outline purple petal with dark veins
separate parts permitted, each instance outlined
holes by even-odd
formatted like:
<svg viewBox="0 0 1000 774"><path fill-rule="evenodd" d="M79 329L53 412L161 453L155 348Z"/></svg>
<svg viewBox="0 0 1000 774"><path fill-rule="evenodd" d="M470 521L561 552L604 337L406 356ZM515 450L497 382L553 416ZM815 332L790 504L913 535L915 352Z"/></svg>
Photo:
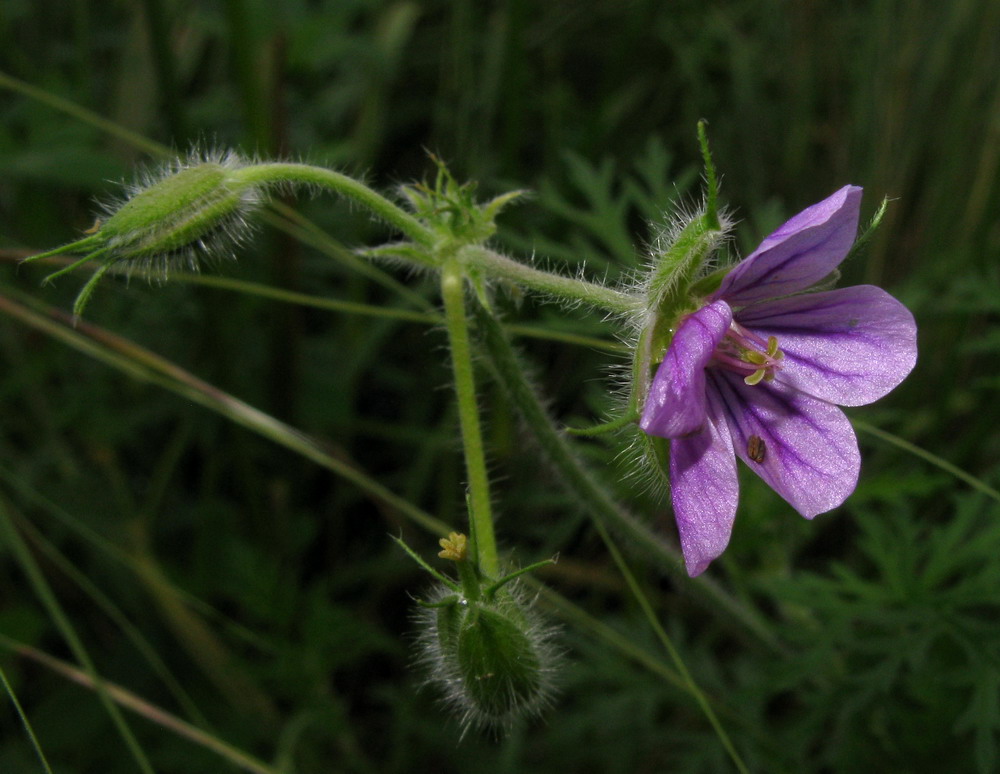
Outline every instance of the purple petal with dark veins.
<svg viewBox="0 0 1000 774"><path fill-rule="evenodd" d="M855 434L849 420L838 407L782 386L777 382L747 386L738 375L713 369L708 376L708 388L721 402L736 454L756 473L803 516L808 519L838 506L855 490L860 468L860 455ZM763 462L754 462L747 454L747 445L754 434L762 440L764 447Z"/></svg>
<svg viewBox="0 0 1000 774"><path fill-rule="evenodd" d="M735 456L729 432L719 414L722 409L717 396L710 394L708 416L700 432L686 437L672 439L670 447L671 498L686 567L691 578L700 575L728 546L737 507L739 490Z"/></svg>
<svg viewBox="0 0 1000 774"><path fill-rule="evenodd" d="M761 303L743 309L735 316L738 322L764 338L774 335L785 358L776 375L777 381L820 399L846 406L863 405L877 400L898 385L911 371L916 361L916 326L913 316L902 304L880 288L865 285L807 294Z"/></svg>
<svg viewBox="0 0 1000 774"><path fill-rule="evenodd" d="M846 186L826 199L800 212L767 237L753 253L738 264L727 274L714 298L723 298L736 307L801 291L827 277L845 258L856 236L862 189L855 186Z"/></svg>
<svg viewBox="0 0 1000 774"><path fill-rule="evenodd" d="M640 426L645 433L670 439L697 431L705 421L706 411L705 386L705 368L715 349L729 328L732 318L732 310L724 301L717 301L702 308L682 320L655 375L644 405Z"/></svg>

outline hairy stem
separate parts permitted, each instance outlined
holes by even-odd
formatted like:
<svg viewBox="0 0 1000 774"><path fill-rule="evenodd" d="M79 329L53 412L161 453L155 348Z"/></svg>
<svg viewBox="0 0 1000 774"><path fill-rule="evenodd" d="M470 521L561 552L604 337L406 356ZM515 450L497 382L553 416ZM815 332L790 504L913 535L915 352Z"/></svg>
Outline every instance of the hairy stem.
<svg viewBox="0 0 1000 774"><path fill-rule="evenodd" d="M580 302L617 314L626 315L638 312L641 308L641 302L627 293L595 283L543 271L514 260L481 246L469 246L462 252L464 260L491 278L507 280L544 294L565 300Z"/></svg>
<svg viewBox="0 0 1000 774"><path fill-rule="evenodd" d="M84 668L97 689L98 697L112 720L139 769L146 774L154 774L154 770L141 746L118 709L113 703L104 682L99 676L95 665L47 580L40 566L14 526L5 501L0 500L0 529L4 534L4 544L10 548L21 565L36 593L76 659Z"/></svg>
<svg viewBox="0 0 1000 774"><path fill-rule="evenodd" d="M414 242L426 246L433 245L434 235L415 218L400 207L357 180L325 168L302 164L288 163L267 163L248 166L235 173L244 182L268 184L297 183L316 186L335 192L364 206L382 220L398 229Z"/></svg>
<svg viewBox="0 0 1000 774"><path fill-rule="evenodd" d="M449 340L468 480L470 521L478 565L482 572L491 577L497 577L499 568L490 501L489 483L482 440L464 295L464 277L461 266L453 261L446 261L442 272L441 288Z"/></svg>
<svg viewBox="0 0 1000 774"><path fill-rule="evenodd" d="M749 774L748 770L725 729L722 725L707 698L692 676L681 655L664 628L647 596L643 591L604 524L599 520L594 521L595 526L629 588L661 643L667 652L683 681L684 687L695 700L706 717L738 770L742 774Z"/></svg>

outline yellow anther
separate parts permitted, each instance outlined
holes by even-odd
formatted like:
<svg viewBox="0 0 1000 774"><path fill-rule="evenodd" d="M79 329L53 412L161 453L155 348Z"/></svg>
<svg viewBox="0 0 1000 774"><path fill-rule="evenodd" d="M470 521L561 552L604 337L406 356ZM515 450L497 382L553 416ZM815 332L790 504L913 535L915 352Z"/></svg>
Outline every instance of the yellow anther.
<svg viewBox="0 0 1000 774"><path fill-rule="evenodd" d="M767 373L766 369L761 368L744 378L744 382L749 386L757 385L762 379L764 379Z"/></svg>
<svg viewBox="0 0 1000 774"><path fill-rule="evenodd" d="M776 336L769 336L768 339L767 355L772 358L779 356L778 343Z"/></svg>
<svg viewBox="0 0 1000 774"><path fill-rule="evenodd" d="M465 559L467 554L467 536L461 533L451 532L447 538L440 539L439 543L443 550L438 553L439 557L455 561L461 561Z"/></svg>

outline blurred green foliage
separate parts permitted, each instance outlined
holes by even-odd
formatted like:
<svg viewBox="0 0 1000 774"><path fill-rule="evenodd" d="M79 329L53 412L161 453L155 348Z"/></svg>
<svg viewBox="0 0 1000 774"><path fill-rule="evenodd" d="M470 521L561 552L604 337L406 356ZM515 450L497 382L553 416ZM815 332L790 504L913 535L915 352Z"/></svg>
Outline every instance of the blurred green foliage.
<svg viewBox="0 0 1000 774"><path fill-rule="evenodd" d="M614 280L633 275L657 227L697 198L695 122L706 117L726 200L742 220L732 252L742 254L785 217L849 182L866 186L869 215L884 194L895 199L864 260L845 267L845 281L881 284L913 308L920 326L920 362L900 390L854 415L930 450L994 487L1000 486L1000 225L1000 5L990 0L806 2L364 0L71 2L5 0L0 18L0 71L181 151L196 143L333 165L384 187L433 174L428 148L487 195L526 186L536 197L502 215L499 242L510 251ZM322 469L150 384L132 380L6 316L0 318L0 498L104 677L288 772L726 771L732 765L695 702L583 626L567 623L562 697L542 721L517 727L503 740L460 731L409 667L410 598L426 581L387 536L397 533L427 554L434 542L397 513ZM1000 724L1000 507L902 448L862 435L863 480L847 506L808 525L749 475L732 546L710 573L767 617L779 652L732 631L637 555L632 560L678 646L752 770L772 772L940 771L995 771ZM208 287L108 283L96 293L88 317L326 442L330 450L451 525L463 519L463 475L441 332L423 325L303 309ZM75 238L93 222L93 198L110 196L147 158L127 141L5 87L0 96L0 277L3 294L24 292L66 308L77 283L38 290L44 269L15 268L18 257ZM561 552L544 582L659 659L658 645L585 519L539 468L499 390L483 381L501 539L521 564ZM56 772L133 772L138 767L94 693L4 647L0 661ZM427 279L402 277L419 299L407 298L282 232L266 228L225 274L348 301L413 309L436 299ZM620 355L526 338L521 342L557 417L575 425L598 421L613 409L608 371L625 365ZM72 657L7 544L0 544L0 634L64 658ZM235 769L163 726L130 718L129 724L156 771L213 772ZM582 446L622 499L674 532L663 502L635 488L615 438ZM349 250L385 236L377 225L322 197L293 204ZM0 698L0 772L41 771L11 703ZM607 321L526 300L513 317L562 331L609 337ZM170 588L201 601L182 605Z"/></svg>

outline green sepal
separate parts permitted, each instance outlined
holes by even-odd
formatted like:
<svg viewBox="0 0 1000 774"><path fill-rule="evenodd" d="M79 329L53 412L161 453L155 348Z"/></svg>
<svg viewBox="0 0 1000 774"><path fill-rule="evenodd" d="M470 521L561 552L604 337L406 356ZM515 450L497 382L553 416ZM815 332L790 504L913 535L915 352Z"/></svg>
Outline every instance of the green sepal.
<svg viewBox="0 0 1000 774"><path fill-rule="evenodd" d="M482 245L495 234L497 229L495 219L503 208L526 194L523 190L515 190L499 195L482 204L477 202L475 196L477 185L474 181L459 183L441 159L430 153L431 159L437 167L437 172L433 185L423 182L402 186L402 194L409 202L416 216L437 238L437 244L433 247L438 260L468 245Z"/></svg>
<svg viewBox="0 0 1000 774"><path fill-rule="evenodd" d="M703 299L709 297L718 290L726 276L732 268L730 265L716 270L694 282L689 289L689 293L692 298Z"/></svg>
<svg viewBox="0 0 1000 774"><path fill-rule="evenodd" d="M484 596L487 600L491 600L499 590L512 581L523 575L534 571L542 567L551 565L557 563L558 555L554 558L540 561L519 569L505 576L488 587L484 591Z"/></svg>
<svg viewBox="0 0 1000 774"><path fill-rule="evenodd" d="M640 415L638 411L634 408L624 415L608 422L585 428L580 428L568 427L564 428L565 432L571 435L586 437L596 436L617 431L629 425L637 422Z"/></svg>
<svg viewBox="0 0 1000 774"><path fill-rule="evenodd" d="M889 198L885 196L869 223L855 241L852 246L845 260L846 261L851 259L857 255L864 249L876 230L880 225L887 211Z"/></svg>
<svg viewBox="0 0 1000 774"><path fill-rule="evenodd" d="M646 463L646 467L656 489L664 492L669 491L670 484L669 475L669 440L638 431L636 435L636 443L641 451Z"/></svg>
<svg viewBox="0 0 1000 774"><path fill-rule="evenodd" d="M405 551L419 566L444 585L457 594L462 594L462 588L452 580L442 574L432 567L400 538L390 535L391 539Z"/></svg>
<svg viewBox="0 0 1000 774"><path fill-rule="evenodd" d="M708 124L706 120L702 119L697 122L697 133L704 166L706 189L706 207L704 216L706 224L709 228L721 229L721 225L717 205L718 184L716 170L710 150L706 128Z"/></svg>
<svg viewBox="0 0 1000 774"><path fill-rule="evenodd" d="M524 190L514 190L498 196L486 203L480 206L484 215L488 220L493 221L498 214L503 209L509 204L520 198L526 196L528 192Z"/></svg>
<svg viewBox="0 0 1000 774"><path fill-rule="evenodd" d="M47 285L57 278L73 271L80 266L104 255L109 252L109 248L102 248L92 252L73 262L65 267L54 272L46 276L42 281L42 286ZM110 264L105 264L105 269L106 267Z"/></svg>
<svg viewBox="0 0 1000 774"><path fill-rule="evenodd" d="M445 658L457 659L458 640L463 620L469 613L468 607L457 600L454 604L439 606L435 615L438 641Z"/></svg>
<svg viewBox="0 0 1000 774"><path fill-rule="evenodd" d="M375 259L386 259L390 260L401 259L423 265L435 262L435 255L434 251L409 243L388 244L378 247L358 250L357 254L364 258Z"/></svg>
<svg viewBox="0 0 1000 774"><path fill-rule="evenodd" d="M414 602L419 606L425 609L436 609L454 606L460 603L460 598L456 595L452 595L436 602L428 602L414 597Z"/></svg>
<svg viewBox="0 0 1000 774"><path fill-rule="evenodd" d="M692 220L677 233L670 245L658 255L654 256L655 262L648 284L647 301L650 308L668 316L690 295L690 286L706 262L714 253L724 238L724 230L709 224L707 216L703 215Z"/></svg>
<svg viewBox="0 0 1000 774"><path fill-rule="evenodd" d="M485 278L481 272L477 271L472 267L467 268L467 277L472 288L480 305L492 313L493 308L487 283Z"/></svg>
<svg viewBox="0 0 1000 774"><path fill-rule="evenodd" d="M99 267L83 286L78 293L73 305L73 313L76 318L81 317L90 298L97 285L102 278L112 267L114 263L104 263ZM46 280L52 279L50 275Z"/></svg>
<svg viewBox="0 0 1000 774"><path fill-rule="evenodd" d="M504 609L479 607L470 611L461 625L457 643L457 666L467 692L479 711L487 717L498 718L507 717L525 704L532 702L544 688L545 680L539 655L528 633L528 624L515 605L509 604Z"/></svg>
<svg viewBox="0 0 1000 774"><path fill-rule="evenodd" d="M88 251L95 250L104 244L104 240L96 234L93 234L77 241L65 244L56 248L29 256L21 260L20 263L30 263L37 260L59 255L66 255L83 253ZM77 261L73 266L79 265L80 261ZM94 256L91 252L88 258ZM50 275L51 278L57 275ZM60 270L57 274L64 270Z"/></svg>

